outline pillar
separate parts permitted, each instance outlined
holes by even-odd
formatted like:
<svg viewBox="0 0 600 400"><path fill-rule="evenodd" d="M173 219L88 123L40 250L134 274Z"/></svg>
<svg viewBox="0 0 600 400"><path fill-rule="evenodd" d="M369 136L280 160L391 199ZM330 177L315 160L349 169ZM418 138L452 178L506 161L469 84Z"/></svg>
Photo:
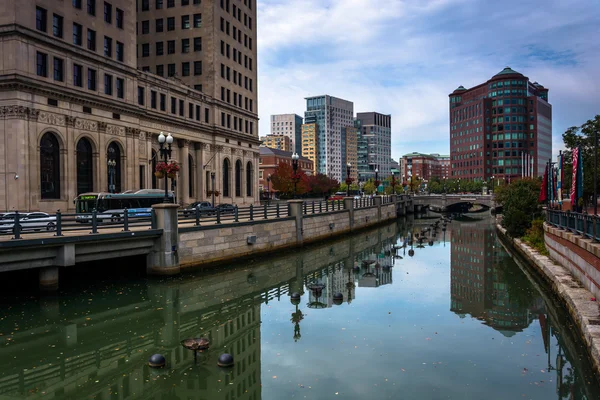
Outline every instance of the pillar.
<svg viewBox="0 0 600 400"><path fill-rule="evenodd" d="M59 268L54 266L52 267L44 267L39 270L39 286L41 290L48 291L54 291L58 289L59 279Z"/></svg>
<svg viewBox="0 0 600 400"><path fill-rule="evenodd" d="M202 145L201 143L194 143L195 158L196 164L196 178L195 182L196 186L195 197L196 201L201 201L206 199L206 185L204 181L205 175L206 170L203 168L205 161L203 156Z"/></svg>
<svg viewBox="0 0 600 400"><path fill-rule="evenodd" d="M303 243L303 212L302 208L303 204L303 200L288 200L289 212L289 216L292 216L296 218L296 242L300 247Z"/></svg>
<svg viewBox="0 0 600 400"><path fill-rule="evenodd" d="M177 183L177 193L178 203L183 204L189 203L189 192L188 187L190 178L188 173L189 171L188 165L189 163L189 142L185 140L178 140L179 154L178 158L180 167L179 176Z"/></svg>
<svg viewBox="0 0 600 400"><path fill-rule="evenodd" d="M381 220L381 214L382 200L382 196L374 196L374 204L377 208L377 221L380 222Z"/></svg>
<svg viewBox="0 0 600 400"><path fill-rule="evenodd" d="M156 219L157 229L162 229L163 232L160 238L156 239L153 249L147 256L146 267L148 274L155 275L172 275L180 273L180 266L178 254L178 239L179 241L177 214L178 204L161 203L152 206Z"/></svg>
<svg viewBox="0 0 600 400"><path fill-rule="evenodd" d="M353 230L354 222L354 198L352 197L344 197L344 209L349 210L349 228L351 232Z"/></svg>

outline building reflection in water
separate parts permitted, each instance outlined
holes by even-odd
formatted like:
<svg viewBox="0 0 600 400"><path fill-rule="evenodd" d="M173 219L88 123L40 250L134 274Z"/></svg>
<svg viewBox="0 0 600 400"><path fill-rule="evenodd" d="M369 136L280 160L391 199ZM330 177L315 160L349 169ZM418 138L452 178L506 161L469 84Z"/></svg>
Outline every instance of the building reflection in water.
<svg viewBox="0 0 600 400"><path fill-rule="evenodd" d="M452 223L451 228L451 311L463 318L469 315L499 332L506 337L511 337L531 326L532 323L539 323L548 362L547 371L556 371L557 399L585 400L597 397L587 391L591 388L583 382L578 370L584 370L580 359L571 357L571 364L567 361L565 350L571 350L569 354L575 354L580 344L574 341L572 336L560 334L570 329L565 320L551 315L545 304L552 299L542 297L542 293L534 288L531 282L501 245L490 222L487 220L474 223Z"/></svg>

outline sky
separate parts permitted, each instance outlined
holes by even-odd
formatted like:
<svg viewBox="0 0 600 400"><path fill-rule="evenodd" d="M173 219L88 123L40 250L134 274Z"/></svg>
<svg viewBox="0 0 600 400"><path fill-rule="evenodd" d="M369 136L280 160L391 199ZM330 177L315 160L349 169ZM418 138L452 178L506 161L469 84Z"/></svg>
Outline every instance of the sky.
<svg viewBox="0 0 600 400"><path fill-rule="evenodd" d="M259 136L269 134L269 118L272 114L295 113L304 117L305 97L326 94L353 101L355 113L373 111L392 115L392 158L397 159L410 151L449 154L448 95L461 84L468 88L484 82L507 66L549 88L549 101L553 107L553 154L562 148L562 133L571 126L580 125L600 112L600 0L508 0L500 1L478 0L258 0Z"/></svg>

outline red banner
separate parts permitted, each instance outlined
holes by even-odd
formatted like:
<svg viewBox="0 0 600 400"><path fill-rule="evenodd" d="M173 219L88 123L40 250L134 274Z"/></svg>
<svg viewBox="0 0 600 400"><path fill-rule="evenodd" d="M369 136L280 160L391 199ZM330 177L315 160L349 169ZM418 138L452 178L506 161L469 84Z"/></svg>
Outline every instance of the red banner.
<svg viewBox="0 0 600 400"><path fill-rule="evenodd" d="M577 200L576 196L577 190L577 173L579 165L578 166L579 154L579 146L573 150L572 157L572 177L570 197L572 207L575 210L577 206Z"/></svg>

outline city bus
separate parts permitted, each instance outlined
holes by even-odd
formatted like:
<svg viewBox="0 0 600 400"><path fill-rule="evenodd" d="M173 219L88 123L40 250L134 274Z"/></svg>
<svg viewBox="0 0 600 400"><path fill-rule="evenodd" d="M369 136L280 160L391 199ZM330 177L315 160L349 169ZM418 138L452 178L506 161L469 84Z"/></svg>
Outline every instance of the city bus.
<svg viewBox="0 0 600 400"><path fill-rule="evenodd" d="M83 214L76 217L77 221L83 223L91 222L90 212L96 211L98 221L101 222L108 220L113 221L118 221L123 217L124 209L127 209L129 217L147 217L151 216L151 209L152 205L164 202L164 191L159 189L143 189L135 192L129 191L121 193L83 193L76 197L74 201L77 214ZM168 192L169 203L174 203L175 198L172 192Z"/></svg>

